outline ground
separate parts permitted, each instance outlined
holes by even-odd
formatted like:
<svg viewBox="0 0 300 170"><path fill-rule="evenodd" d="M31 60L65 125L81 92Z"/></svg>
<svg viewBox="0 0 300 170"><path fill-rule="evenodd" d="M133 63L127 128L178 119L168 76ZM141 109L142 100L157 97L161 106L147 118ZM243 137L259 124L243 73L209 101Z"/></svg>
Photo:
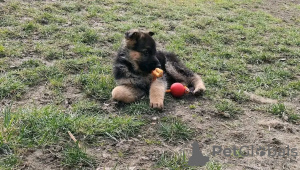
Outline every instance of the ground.
<svg viewBox="0 0 300 170"><path fill-rule="evenodd" d="M300 117L300 0L294 0L250 0L198 0L134 1L110 0L30 1L1 0L0 5L0 169L206 169L210 170L227 169L297 169L300 165L299 155ZM163 111L151 110L147 96L134 104L122 104L110 100L111 92L115 85L112 75L113 59L119 47L125 32L132 28L145 28L153 31L159 49L175 52L190 69L200 74L205 82L207 90L203 96L186 95L179 99L175 99L167 93ZM211 159L204 167L189 167L187 163L191 154L192 144L195 140L199 145L202 153ZM213 155L213 146L231 149L232 153ZM250 156L245 155L252 148L266 148ZM248 146L240 151L233 151L234 147L239 147ZM77 142L70 137L69 132L73 135ZM276 155L272 157L267 155L276 153Z"/></svg>

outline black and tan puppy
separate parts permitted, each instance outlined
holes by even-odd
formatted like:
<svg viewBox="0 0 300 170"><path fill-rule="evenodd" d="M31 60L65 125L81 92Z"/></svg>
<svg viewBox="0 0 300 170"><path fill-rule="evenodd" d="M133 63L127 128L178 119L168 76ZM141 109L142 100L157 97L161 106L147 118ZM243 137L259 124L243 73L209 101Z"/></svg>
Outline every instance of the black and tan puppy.
<svg viewBox="0 0 300 170"><path fill-rule="evenodd" d="M155 34L152 32L134 29L125 33L125 39L117 55L114 66L114 75L117 85L112 92L112 99L126 103L133 102L148 94L150 98L150 106L154 108L162 109L164 100L165 92L168 86L175 82L179 82L187 86L193 86L194 88L193 94L199 94L205 90L204 84L200 76L192 72L181 63L175 54L156 50L156 45L154 39L151 37ZM151 72L156 68L161 68L164 72L163 77L159 78L154 81Z"/></svg>

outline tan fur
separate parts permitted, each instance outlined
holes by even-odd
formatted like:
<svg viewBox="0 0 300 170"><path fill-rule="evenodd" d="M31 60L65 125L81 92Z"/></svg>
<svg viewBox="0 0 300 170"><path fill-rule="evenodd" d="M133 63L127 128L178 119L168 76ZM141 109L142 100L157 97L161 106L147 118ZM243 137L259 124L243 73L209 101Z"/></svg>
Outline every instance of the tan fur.
<svg viewBox="0 0 300 170"><path fill-rule="evenodd" d="M131 88L127 86L118 86L114 88L112 92L112 99L126 103L130 103L135 101L136 99L137 101L137 96L132 88Z"/></svg>
<svg viewBox="0 0 300 170"><path fill-rule="evenodd" d="M126 46L129 48L133 48L136 43L136 40L134 39L126 39ZM133 32L139 32L139 30L137 29L133 29L127 32L135 33Z"/></svg>
<svg viewBox="0 0 300 170"><path fill-rule="evenodd" d="M131 60L135 61L139 61L141 58L141 53L138 53L140 52L130 50L129 55L131 59Z"/></svg>
<svg viewBox="0 0 300 170"><path fill-rule="evenodd" d="M150 107L160 109L162 109L164 105L163 103L166 89L166 84L163 80L159 79L157 79L151 84L150 91Z"/></svg>
<svg viewBox="0 0 300 170"><path fill-rule="evenodd" d="M118 86L113 89L112 94L112 99L120 102L129 103L133 102L141 98L145 95L149 93L150 103L150 107L159 109L163 109L164 105L164 98L168 83L175 81L180 82L186 86L194 86L195 90L192 92L195 94L200 94L206 89L200 76L194 73L184 66L177 58L175 54L162 52L151 55L150 56L142 51L146 48L151 48L155 53L155 41L151 38L155 33L143 30L134 29L125 33L125 38L122 42L120 52L117 57L116 64L114 67L114 71L116 82ZM159 67L159 61L162 60L165 68L163 71L165 72L162 77L158 76L153 77L152 73L155 67ZM144 62L149 60L149 65ZM126 63L123 62L125 59ZM136 43L141 43L137 45ZM146 68L139 68L144 67Z"/></svg>
<svg viewBox="0 0 300 170"><path fill-rule="evenodd" d="M178 73L172 64L168 63L166 65L167 72L171 74L176 80L185 86L189 85L187 84L192 84L195 89L193 92L195 94L199 94L205 91L206 89L204 83L199 75L195 74L194 75L192 78L188 79L180 73Z"/></svg>
<svg viewBox="0 0 300 170"><path fill-rule="evenodd" d="M194 75L194 76L191 81L195 89L193 93L196 94L203 92L206 90L204 83L199 75L195 74Z"/></svg>
<svg viewBox="0 0 300 170"><path fill-rule="evenodd" d="M141 54L138 52L134 51L130 51L129 54L130 60L131 58L131 62L134 66L134 69L137 71L140 69L138 63L137 63L141 58Z"/></svg>
<svg viewBox="0 0 300 170"><path fill-rule="evenodd" d="M127 39L126 42L126 46L129 48L133 48L136 43L136 41L135 40Z"/></svg>

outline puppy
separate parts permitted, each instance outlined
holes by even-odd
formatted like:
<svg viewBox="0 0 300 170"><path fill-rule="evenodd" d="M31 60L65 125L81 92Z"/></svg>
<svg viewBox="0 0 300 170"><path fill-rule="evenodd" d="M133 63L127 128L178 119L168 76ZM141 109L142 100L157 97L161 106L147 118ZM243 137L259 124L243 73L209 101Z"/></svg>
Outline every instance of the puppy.
<svg viewBox="0 0 300 170"><path fill-rule="evenodd" d="M154 32L135 29L132 29L125 33L125 38L115 60L113 70L115 80L117 85L112 92L112 99L126 103L130 103L139 99L145 95L149 95L150 101L150 107L160 109L162 109L164 105L164 100L165 92L168 86L175 82L179 82L186 86L193 86L194 88L193 94L197 95L205 91L205 86L200 76L190 70L183 64L180 61L175 54L156 50L156 43L152 37ZM151 72L157 68L161 68L164 72L163 77L155 79L154 82Z"/></svg>

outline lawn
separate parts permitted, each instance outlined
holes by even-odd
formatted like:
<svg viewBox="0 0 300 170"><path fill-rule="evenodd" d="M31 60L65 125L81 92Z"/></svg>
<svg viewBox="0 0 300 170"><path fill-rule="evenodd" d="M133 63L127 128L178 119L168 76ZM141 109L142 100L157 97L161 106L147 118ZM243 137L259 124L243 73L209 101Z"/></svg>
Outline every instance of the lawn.
<svg viewBox="0 0 300 170"><path fill-rule="evenodd" d="M300 127L300 1L268 0L166 0L162 1L156 0L94 0L43 1L23 0L0 0L0 169L139 169L204 169L209 170L232 169L297 169L300 165L299 157L290 155L269 157L257 154L253 156L244 156L240 153L227 157L222 154L211 156L213 146L231 147L236 146L247 146L281 148L300 148L299 139ZM166 95L164 111L151 110L147 96L134 104L121 104L110 100L115 83L112 74L113 61L126 31L132 28L144 28L155 32L154 38L159 49L174 52L192 70L201 75L208 91L202 96L185 95L180 99L174 99L170 94ZM203 167L189 167L187 163L191 153L193 141L198 141L203 154L210 157L210 161ZM73 134L77 141L72 140L68 132Z"/></svg>

